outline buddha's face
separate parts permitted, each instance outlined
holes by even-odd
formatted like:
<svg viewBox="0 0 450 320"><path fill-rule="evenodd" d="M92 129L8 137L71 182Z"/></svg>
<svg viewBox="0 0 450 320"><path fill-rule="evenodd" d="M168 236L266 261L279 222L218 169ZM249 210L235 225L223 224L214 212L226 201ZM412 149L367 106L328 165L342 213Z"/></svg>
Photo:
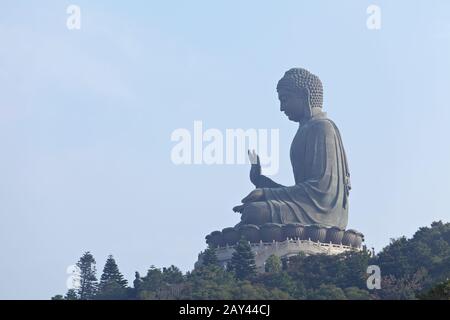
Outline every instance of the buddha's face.
<svg viewBox="0 0 450 320"><path fill-rule="evenodd" d="M298 122L306 116L309 112L309 103L308 94L307 90L299 90L296 92L280 88L278 91L278 95L280 102L280 111L284 112L288 118L292 121Z"/></svg>

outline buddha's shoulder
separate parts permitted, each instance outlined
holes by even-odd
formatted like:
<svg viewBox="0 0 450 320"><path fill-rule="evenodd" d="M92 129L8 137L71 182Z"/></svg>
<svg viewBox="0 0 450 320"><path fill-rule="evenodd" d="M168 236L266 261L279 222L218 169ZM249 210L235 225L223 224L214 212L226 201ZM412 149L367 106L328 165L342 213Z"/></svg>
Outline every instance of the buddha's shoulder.
<svg viewBox="0 0 450 320"><path fill-rule="evenodd" d="M333 123L330 119L326 118L321 118L317 119L312 119L309 124L309 129L312 130L316 131L333 132L335 131L335 127Z"/></svg>

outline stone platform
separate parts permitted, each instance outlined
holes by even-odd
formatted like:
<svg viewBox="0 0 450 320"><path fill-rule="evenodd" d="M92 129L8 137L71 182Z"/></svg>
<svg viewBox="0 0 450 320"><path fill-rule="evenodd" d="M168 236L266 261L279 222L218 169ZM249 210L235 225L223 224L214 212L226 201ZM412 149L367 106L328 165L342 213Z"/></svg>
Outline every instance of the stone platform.
<svg viewBox="0 0 450 320"><path fill-rule="evenodd" d="M242 238L253 244L279 242L283 242L288 239L305 240L309 240L313 242L328 243L339 245L350 246L356 248L360 248L365 237L362 233L352 229L345 230L335 227L327 227L319 225L303 225L299 223L280 224L272 223L267 223L260 226L252 225L242 225L224 228L222 231L214 231L205 237L207 245L214 248L229 246L233 246Z"/></svg>
<svg viewBox="0 0 450 320"><path fill-rule="evenodd" d="M307 255L318 254L335 255L343 253L347 251L359 251L362 249L340 244L314 242L310 240L288 239L282 242L274 241L269 243L260 241L259 243L249 243L255 256L255 262L259 273L264 271L265 260L272 255L282 258L288 258L303 253ZM224 268L231 260L231 258L234 251L234 246L227 245L225 246L216 248L216 254L219 262ZM196 267L202 264L203 252L199 254L198 260L195 265Z"/></svg>

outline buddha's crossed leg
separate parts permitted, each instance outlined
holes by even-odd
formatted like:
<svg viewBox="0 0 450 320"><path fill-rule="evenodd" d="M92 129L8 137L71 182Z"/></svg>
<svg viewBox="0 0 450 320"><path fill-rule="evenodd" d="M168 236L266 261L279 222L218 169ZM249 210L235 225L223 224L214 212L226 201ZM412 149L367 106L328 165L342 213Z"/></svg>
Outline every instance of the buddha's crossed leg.
<svg viewBox="0 0 450 320"><path fill-rule="evenodd" d="M251 224L259 226L266 223L272 222L271 214L269 206L267 202L261 201L253 202L248 203L238 206L233 209L236 212L240 212L242 213L240 225Z"/></svg>

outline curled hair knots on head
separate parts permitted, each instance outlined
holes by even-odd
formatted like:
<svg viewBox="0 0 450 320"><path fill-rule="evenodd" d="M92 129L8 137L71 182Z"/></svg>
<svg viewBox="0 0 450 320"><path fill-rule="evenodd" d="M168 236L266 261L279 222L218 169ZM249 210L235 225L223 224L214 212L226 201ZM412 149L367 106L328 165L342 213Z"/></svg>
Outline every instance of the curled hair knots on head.
<svg viewBox="0 0 450 320"><path fill-rule="evenodd" d="M309 93L311 108L315 108L316 107L321 108L323 103L323 88L321 80L315 75L311 73L307 70L302 68L292 68L286 72L282 79L278 82L277 89L284 88L293 91L297 91L300 89L307 89Z"/></svg>

